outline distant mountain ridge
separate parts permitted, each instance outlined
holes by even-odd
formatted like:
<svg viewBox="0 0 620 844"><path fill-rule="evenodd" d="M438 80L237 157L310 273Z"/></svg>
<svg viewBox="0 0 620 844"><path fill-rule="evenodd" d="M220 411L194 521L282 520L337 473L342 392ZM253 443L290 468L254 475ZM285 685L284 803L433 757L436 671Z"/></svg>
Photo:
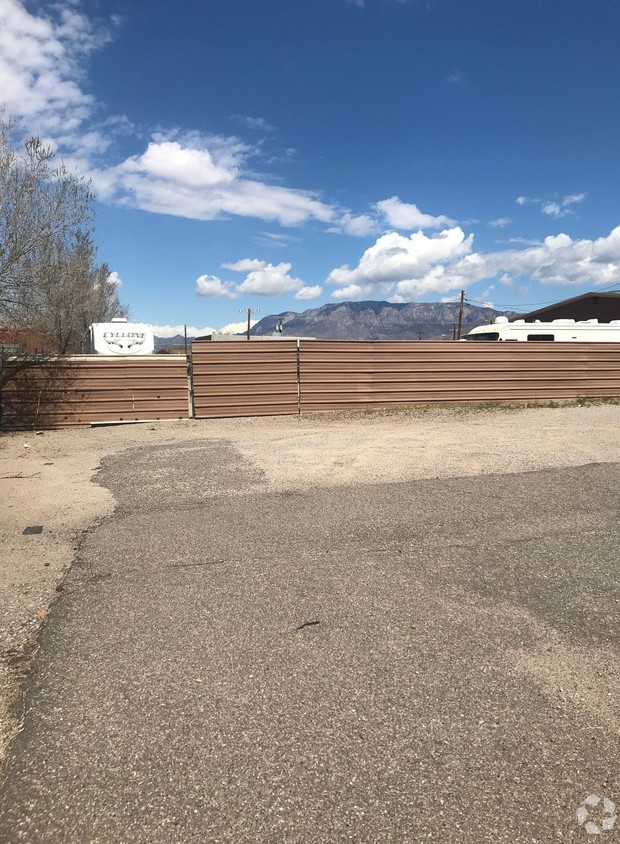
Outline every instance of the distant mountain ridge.
<svg viewBox="0 0 620 844"><path fill-rule="evenodd" d="M155 350L156 352L163 349L173 349L182 353L184 351L185 339L184 335L180 334L169 337L161 337L155 336L154 340ZM187 342L189 347L192 338L188 337Z"/></svg>
<svg viewBox="0 0 620 844"><path fill-rule="evenodd" d="M310 336L318 339L375 340L452 339L455 325L458 321L459 303L391 303L384 301L365 301L329 304L299 313L289 311L264 317L251 330L251 335L266 336L275 333L278 322L282 320L283 336ZM465 304L463 311L463 334L478 325L489 324L498 316L503 315L514 318L516 314L487 307Z"/></svg>
<svg viewBox="0 0 620 844"><path fill-rule="evenodd" d="M458 320L459 303L391 303L384 301L365 301L328 304L299 313L290 311L267 316L254 325L250 332L252 336L269 336L275 334L278 323L282 319L283 337L311 336L318 339L375 340L452 339L454 327ZM492 308L465 304L463 312L463 334L478 325L489 324L498 316L505 315L512 319L516 317L516 313L496 310ZM184 336L180 334L169 338L155 337L155 351L167 349L183 352Z"/></svg>

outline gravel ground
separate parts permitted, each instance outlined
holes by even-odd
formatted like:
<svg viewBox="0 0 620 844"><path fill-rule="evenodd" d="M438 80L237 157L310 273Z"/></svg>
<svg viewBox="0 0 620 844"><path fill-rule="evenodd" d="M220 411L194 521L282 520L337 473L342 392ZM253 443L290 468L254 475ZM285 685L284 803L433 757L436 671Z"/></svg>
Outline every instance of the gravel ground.
<svg viewBox="0 0 620 844"><path fill-rule="evenodd" d="M80 537L76 559L39 634L40 649L27 681L23 725L7 756L5 784L0 789L0 841L12 842L235 844L438 841L453 844L526 844L585 840L578 809L600 826L613 820L610 804L581 805L590 794L620 801L620 581L617 576L619 460L616 407L566 408L474 413L466 411L221 422L70 433L65 442L86 474L103 462L95 477L113 511ZM77 490L97 489L69 474ZM55 434L33 440L50 448ZM22 538L46 542L45 531Z"/></svg>
<svg viewBox="0 0 620 844"><path fill-rule="evenodd" d="M0 440L0 493L2 497L0 591L0 758L21 720L21 685L36 651L39 631L44 624L86 531L114 511L115 499L108 489L94 482L103 459L133 448L213 441L229 444L245 461L237 468L241 490L245 473L259 472L268 491L311 490L315 488L381 484L419 479L473 476L620 461L620 407L613 405L550 408L477 410L472 408L418 409L378 413L177 422L36 433L3 434ZM42 527L42 533L23 534L27 527ZM539 666L538 671L547 676L552 669ZM214 494L207 484L201 495ZM168 479L161 478L162 491Z"/></svg>

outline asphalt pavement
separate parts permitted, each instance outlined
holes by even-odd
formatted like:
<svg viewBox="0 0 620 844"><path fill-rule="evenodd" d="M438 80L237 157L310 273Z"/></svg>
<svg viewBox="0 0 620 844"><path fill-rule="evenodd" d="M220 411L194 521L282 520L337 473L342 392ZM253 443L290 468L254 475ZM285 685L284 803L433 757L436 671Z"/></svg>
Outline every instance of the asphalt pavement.
<svg viewBox="0 0 620 844"><path fill-rule="evenodd" d="M612 803L620 802L620 615L618 497L620 465L608 464L515 474L273 492L260 472L223 440L138 449L108 460L99 478L119 499L119 509L85 536L79 555L41 636L41 648L29 682L24 728L13 745L0 798L0 842L180 842L271 842L454 842L523 844L589 840L596 828L604 842L620 835Z"/></svg>

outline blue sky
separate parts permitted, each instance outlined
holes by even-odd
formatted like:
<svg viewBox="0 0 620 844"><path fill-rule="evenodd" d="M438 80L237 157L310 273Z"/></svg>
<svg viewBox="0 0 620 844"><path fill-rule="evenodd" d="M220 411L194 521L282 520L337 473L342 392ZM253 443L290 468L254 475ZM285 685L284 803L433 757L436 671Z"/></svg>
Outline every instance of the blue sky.
<svg viewBox="0 0 620 844"><path fill-rule="evenodd" d="M613 0L220 0L186 2L91 0L39 4L0 0L0 100L21 131L37 133L52 143L69 167L90 177L97 197L96 236L100 259L109 263L133 318L173 330L185 323L197 331L241 321L240 310L253 307L262 315L347 300L434 301L455 299L463 288L471 301L521 309L597 289L620 287L620 106L620 3Z"/></svg>

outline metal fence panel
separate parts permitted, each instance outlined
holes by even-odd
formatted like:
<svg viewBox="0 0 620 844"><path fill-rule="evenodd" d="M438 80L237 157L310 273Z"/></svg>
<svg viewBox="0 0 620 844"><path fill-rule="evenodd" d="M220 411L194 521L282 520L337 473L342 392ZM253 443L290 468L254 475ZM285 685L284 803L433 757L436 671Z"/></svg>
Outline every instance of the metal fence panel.
<svg viewBox="0 0 620 844"><path fill-rule="evenodd" d="M253 342L197 341L192 343L193 397L195 416L201 418L270 415L289 415L298 413L298 382L297 341L274 340Z"/></svg>
<svg viewBox="0 0 620 844"><path fill-rule="evenodd" d="M247 342L196 342L192 343L193 399L196 417L202 418L295 414L300 412L387 407L415 403L548 400L620 395L620 344L547 343L457 343L444 341L275 341ZM119 422L189 418L188 387L185 356L157 356L126 358L95 356L40 360L22 374L3 391L3 428L49 428L87 425L99 422Z"/></svg>
<svg viewBox="0 0 620 844"><path fill-rule="evenodd" d="M150 356L126 358L97 356L72 357L40 360L22 371L3 391L3 427L8 429L76 427L105 422L121 422L189 418L187 363L185 356L154 355Z"/></svg>
<svg viewBox="0 0 620 844"><path fill-rule="evenodd" d="M345 341L300 341L300 412L385 407L412 403L545 400L620 395L620 344L582 343L456 343L448 341L383 341L367 342Z"/></svg>

